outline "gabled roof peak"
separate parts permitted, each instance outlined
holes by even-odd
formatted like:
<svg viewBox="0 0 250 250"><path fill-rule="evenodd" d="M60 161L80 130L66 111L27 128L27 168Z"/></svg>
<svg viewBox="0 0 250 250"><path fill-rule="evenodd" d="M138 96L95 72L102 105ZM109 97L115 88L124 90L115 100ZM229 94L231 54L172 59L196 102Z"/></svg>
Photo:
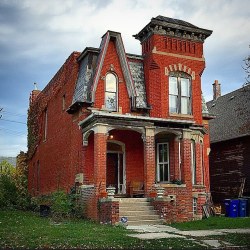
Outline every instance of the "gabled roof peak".
<svg viewBox="0 0 250 250"><path fill-rule="evenodd" d="M119 35L121 35L121 33L119 32L108 30L107 31L101 38L103 38L108 32L110 35L111 36L115 36L115 37Z"/></svg>
<svg viewBox="0 0 250 250"><path fill-rule="evenodd" d="M97 86L100 76L104 61L109 43L112 38L115 38L115 45L116 49L121 65L121 66L124 76L127 88L129 97L133 100L134 100L137 95L133 80L130 72L126 54L123 43L121 35L121 33L112 31L107 31L103 37L100 46L100 53L98 58L97 65L94 76L93 81L92 89L91 90L92 94L91 98L92 102L95 102L95 94ZM134 104L132 100L132 106L134 106Z"/></svg>

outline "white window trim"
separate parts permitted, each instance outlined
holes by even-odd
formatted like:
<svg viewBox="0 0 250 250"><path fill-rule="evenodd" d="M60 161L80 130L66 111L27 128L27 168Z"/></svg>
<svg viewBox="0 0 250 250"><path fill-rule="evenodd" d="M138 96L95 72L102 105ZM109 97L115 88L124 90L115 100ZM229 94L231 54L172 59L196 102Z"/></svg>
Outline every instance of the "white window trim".
<svg viewBox="0 0 250 250"><path fill-rule="evenodd" d="M176 77L177 79L177 87L178 95L170 94L169 92L169 112L170 114L187 115L191 115L193 114L192 107L192 81L190 77L186 76L179 76L175 74L171 75L170 73L169 77ZM188 79L189 81L189 89L190 95L189 97L183 96L181 94L181 78ZM187 114L181 112L181 101L182 97L185 98L189 98L189 105L188 109L189 109ZM171 112L170 109L170 96L176 96L177 98L177 112ZM170 84L168 88L170 92Z"/></svg>
<svg viewBox="0 0 250 250"><path fill-rule="evenodd" d="M170 173L169 158L169 144L168 142L165 142L161 143L157 143L157 182L170 182ZM167 145L168 152L167 153L168 157L168 161L166 162L162 162L160 163L159 160L159 146L162 145ZM168 174L168 180L162 181L160 181L160 168L159 164L163 164L167 164L168 166L168 170L167 168Z"/></svg>
<svg viewBox="0 0 250 250"><path fill-rule="evenodd" d="M198 198L194 197L193 198L193 215L197 215L198 211Z"/></svg>
<svg viewBox="0 0 250 250"><path fill-rule="evenodd" d="M118 79L116 74L109 72L108 72L105 77L105 105L104 105L106 110L114 112L117 112L118 110L119 105L118 104L118 95L119 97L118 92ZM116 80L116 92L114 92L106 91L106 78L108 74L110 74L114 75L114 76ZM114 109L109 109L106 105L106 97L107 99L106 93L116 93L116 109L112 110Z"/></svg>

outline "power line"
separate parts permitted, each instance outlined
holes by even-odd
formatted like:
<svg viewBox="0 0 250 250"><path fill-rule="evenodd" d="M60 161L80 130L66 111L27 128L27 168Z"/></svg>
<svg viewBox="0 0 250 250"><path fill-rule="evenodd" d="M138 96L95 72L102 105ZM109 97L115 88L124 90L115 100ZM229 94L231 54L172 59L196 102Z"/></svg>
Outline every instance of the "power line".
<svg viewBox="0 0 250 250"><path fill-rule="evenodd" d="M26 123L18 121L11 120L0 118L0 122L1 120L15 123L24 124L26 125Z"/></svg>
<svg viewBox="0 0 250 250"><path fill-rule="evenodd" d="M11 129L0 128L0 132L3 131L8 131L6 132L12 134L17 135L27 135L24 133L19 131L9 130Z"/></svg>
<svg viewBox="0 0 250 250"><path fill-rule="evenodd" d="M25 117L27 115L17 113L13 113L8 111L0 110L0 112L8 114L15 116Z"/></svg>

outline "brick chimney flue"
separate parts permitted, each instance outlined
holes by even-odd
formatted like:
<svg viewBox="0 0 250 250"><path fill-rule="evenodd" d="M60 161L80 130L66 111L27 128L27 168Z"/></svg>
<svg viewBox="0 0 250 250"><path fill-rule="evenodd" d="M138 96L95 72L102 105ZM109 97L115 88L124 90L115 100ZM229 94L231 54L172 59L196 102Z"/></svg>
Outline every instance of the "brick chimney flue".
<svg viewBox="0 0 250 250"><path fill-rule="evenodd" d="M36 89L32 90L32 92L30 94L29 105L31 105L35 100L40 93L41 91L37 89L37 85L38 84L34 83L34 88Z"/></svg>
<svg viewBox="0 0 250 250"><path fill-rule="evenodd" d="M215 82L213 84L213 99L214 101L218 99L221 95L221 84L217 81L219 80L215 80Z"/></svg>

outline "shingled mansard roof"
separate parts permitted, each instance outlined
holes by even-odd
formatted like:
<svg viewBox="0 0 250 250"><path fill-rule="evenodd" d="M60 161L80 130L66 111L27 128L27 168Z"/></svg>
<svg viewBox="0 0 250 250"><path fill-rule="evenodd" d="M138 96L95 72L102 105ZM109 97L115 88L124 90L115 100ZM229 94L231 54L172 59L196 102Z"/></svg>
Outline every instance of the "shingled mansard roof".
<svg viewBox="0 0 250 250"><path fill-rule="evenodd" d="M246 86L227 94L220 97L214 101L209 101L207 104L209 112L215 115L217 117L214 119L209 121L211 142L218 142L245 136L250 135L250 85L246 85Z"/></svg>
<svg viewBox="0 0 250 250"><path fill-rule="evenodd" d="M131 99L133 108L138 108L147 109L148 105L146 101L146 96L144 74L143 63L143 59L141 56L128 54L125 51L120 32L108 31L103 37L99 49L95 48L90 48L88 47L84 50L79 58L80 68L79 74L74 93L72 104L68 111L71 112L81 103L93 103L95 100L95 93L104 61L110 39L114 39L117 52L121 65L127 88L129 97ZM140 40L141 42L151 35L156 34L166 35L180 37L191 40L203 42L207 37L211 35L212 31L200 28L187 22L180 20L161 16L157 16L150 21L138 34L134 35L135 38ZM206 107L203 105L205 109L205 114L207 114Z"/></svg>
<svg viewBox="0 0 250 250"><path fill-rule="evenodd" d="M80 68L78 78L76 85L72 103L71 108L77 103L91 103L95 101L95 93L100 76L108 45L111 38L115 38L115 43L117 52L122 68L129 96L134 103L134 108L147 108L146 95L144 77L143 60L141 56L129 54L126 54L124 48L121 36L119 32L108 31L102 38L101 44L99 49L87 47L82 53L79 58Z"/></svg>

